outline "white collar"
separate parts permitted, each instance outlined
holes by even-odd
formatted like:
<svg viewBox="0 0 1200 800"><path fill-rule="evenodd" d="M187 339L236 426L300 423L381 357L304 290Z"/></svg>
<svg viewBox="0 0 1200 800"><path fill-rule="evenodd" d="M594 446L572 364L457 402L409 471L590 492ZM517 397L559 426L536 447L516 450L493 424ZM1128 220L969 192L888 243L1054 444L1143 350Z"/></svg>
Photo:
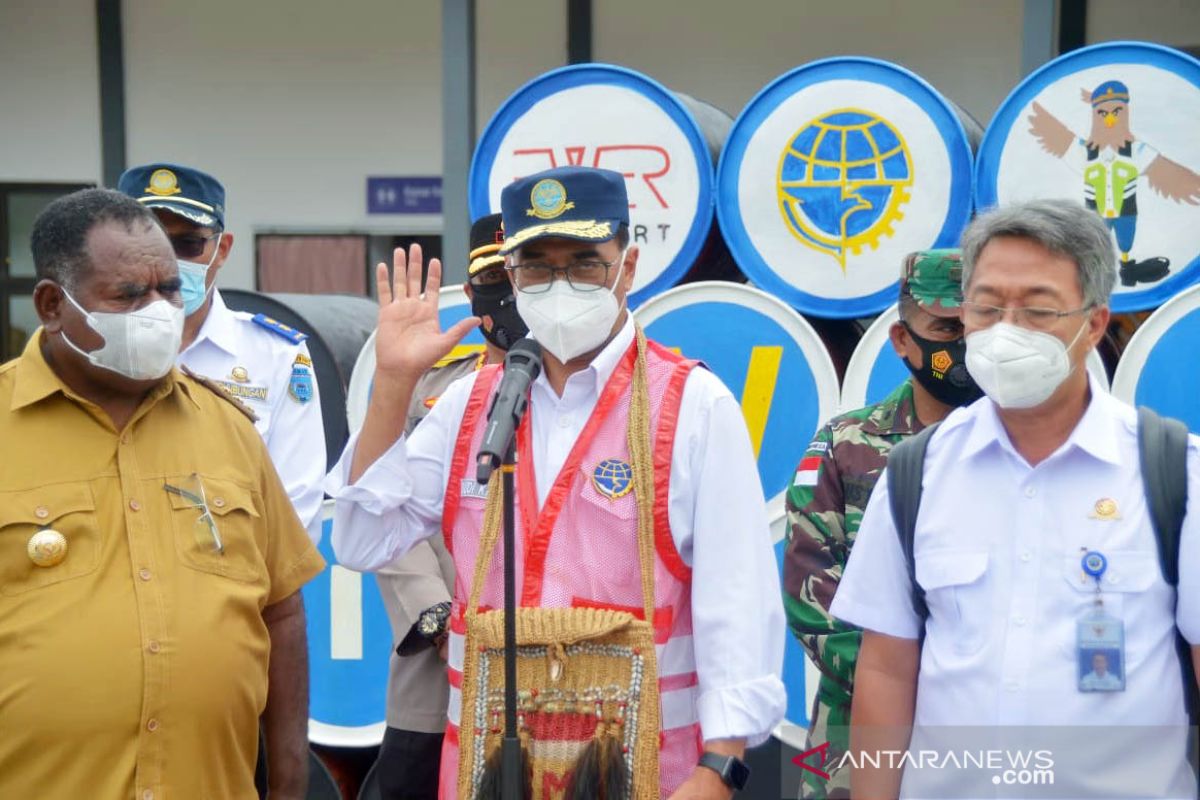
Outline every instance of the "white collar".
<svg viewBox="0 0 1200 800"><path fill-rule="evenodd" d="M1056 452L1061 452L1072 447L1085 451L1097 459L1117 465L1121 464L1116 437L1120 425L1114 398L1089 372L1088 381L1090 397L1084 413L1066 441ZM967 459L992 445L997 445L1019 457L999 417L995 403L990 398L984 397L969 408L971 429L960 452L960 459Z"/></svg>
<svg viewBox="0 0 1200 800"><path fill-rule="evenodd" d="M207 316L195 339L185 352L189 351L207 340L230 355L237 355L237 333L235 326L236 315L226 306L218 289L214 287L212 294L211 303Z"/></svg>

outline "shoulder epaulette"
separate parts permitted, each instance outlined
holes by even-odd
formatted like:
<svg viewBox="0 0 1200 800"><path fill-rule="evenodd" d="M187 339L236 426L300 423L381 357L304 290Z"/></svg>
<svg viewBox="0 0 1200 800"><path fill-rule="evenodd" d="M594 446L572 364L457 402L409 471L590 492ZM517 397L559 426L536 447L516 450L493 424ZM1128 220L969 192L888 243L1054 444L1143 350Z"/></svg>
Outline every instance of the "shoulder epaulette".
<svg viewBox="0 0 1200 800"><path fill-rule="evenodd" d="M471 359L475 359L482 366L482 361L485 356L485 345L457 345L445 356L434 364L432 369L441 369L456 363Z"/></svg>
<svg viewBox="0 0 1200 800"><path fill-rule="evenodd" d="M220 384L209 378L196 373L186 366L181 366L181 371L187 376L228 402L254 423L258 423L259 417L255 412L237 398L228 393Z"/></svg>
<svg viewBox="0 0 1200 800"><path fill-rule="evenodd" d="M309 336L264 314L259 313L254 315L251 319L252 322L286 339L293 344L299 344L305 341Z"/></svg>

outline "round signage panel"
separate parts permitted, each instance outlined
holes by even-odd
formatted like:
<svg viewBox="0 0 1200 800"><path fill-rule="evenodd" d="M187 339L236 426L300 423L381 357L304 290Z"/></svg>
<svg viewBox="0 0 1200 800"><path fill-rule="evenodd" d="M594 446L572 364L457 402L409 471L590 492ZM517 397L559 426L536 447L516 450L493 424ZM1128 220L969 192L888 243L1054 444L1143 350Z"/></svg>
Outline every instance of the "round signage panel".
<svg viewBox="0 0 1200 800"><path fill-rule="evenodd" d="M1200 61L1177 50L1146 43L1105 43L1075 50L1050 62L1027 77L1000 106L981 144L976 169L976 205L980 208L1037 198L1069 200L1092 208L1105 220L1120 260L1112 306L1117 313L1153 309L1200 278L1200 138Z"/></svg>
<svg viewBox="0 0 1200 800"><path fill-rule="evenodd" d="M1145 320L1127 344L1115 371L1112 391L1115 396L1134 405L1147 405L1162 414L1185 421L1193 433L1200 433L1200 406L1196 399L1200 394L1200 374L1193 366L1200 358L1200 287L1191 287L1170 300Z"/></svg>
<svg viewBox="0 0 1200 800"><path fill-rule="evenodd" d="M914 250L955 245L971 211L972 154L967 135L954 108L924 80L901 67L873 59L848 57L819 61L799 67L772 82L751 101L735 123L717 169L717 217L730 249L750 281L809 315L834 318L862 317L880 312L895 300L899 267L905 255Z"/></svg>
<svg viewBox="0 0 1200 800"><path fill-rule="evenodd" d="M600 64L569 66L544 74L522 87L500 107L481 137L471 165L469 193L471 215L475 218L498 210L501 190L515 179L550 168L573 165L610 169L625 174L630 207L631 243L640 247L638 270L630 300L631 307L677 283L698 259L713 221L713 163L705 137L692 114L679 99L659 83L630 69Z"/></svg>

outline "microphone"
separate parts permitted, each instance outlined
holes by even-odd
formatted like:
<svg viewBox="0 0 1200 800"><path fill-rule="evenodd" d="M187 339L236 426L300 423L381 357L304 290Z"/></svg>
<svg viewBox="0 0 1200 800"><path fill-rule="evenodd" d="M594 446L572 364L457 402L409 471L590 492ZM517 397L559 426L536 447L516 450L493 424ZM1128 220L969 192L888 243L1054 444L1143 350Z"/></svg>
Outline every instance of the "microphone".
<svg viewBox="0 0 1200 800"><path fill-rule="evenodd" d="M523 338L516 342L507 353L504 362L504 374L488 415L488 422L477 457L477 481L482 485L486 485L494 469L500 465L512 444L517 427L527 408L529 387L541 371L542 354L540 345L531 338Z"/></svg>

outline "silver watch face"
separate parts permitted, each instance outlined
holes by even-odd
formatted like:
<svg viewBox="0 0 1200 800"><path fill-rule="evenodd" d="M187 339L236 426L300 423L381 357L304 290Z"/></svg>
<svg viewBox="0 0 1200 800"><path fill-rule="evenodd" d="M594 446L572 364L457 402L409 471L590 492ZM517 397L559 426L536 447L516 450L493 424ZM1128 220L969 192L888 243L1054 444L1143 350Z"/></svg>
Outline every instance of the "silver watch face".
<svg viewBox="0 0 1200 800"><path fill-rule="evenodd" d="M432 636L438 632L439 626L436 616L432 614L426 613L420 619L418 625L419 632L425 636Z"/></svg>

